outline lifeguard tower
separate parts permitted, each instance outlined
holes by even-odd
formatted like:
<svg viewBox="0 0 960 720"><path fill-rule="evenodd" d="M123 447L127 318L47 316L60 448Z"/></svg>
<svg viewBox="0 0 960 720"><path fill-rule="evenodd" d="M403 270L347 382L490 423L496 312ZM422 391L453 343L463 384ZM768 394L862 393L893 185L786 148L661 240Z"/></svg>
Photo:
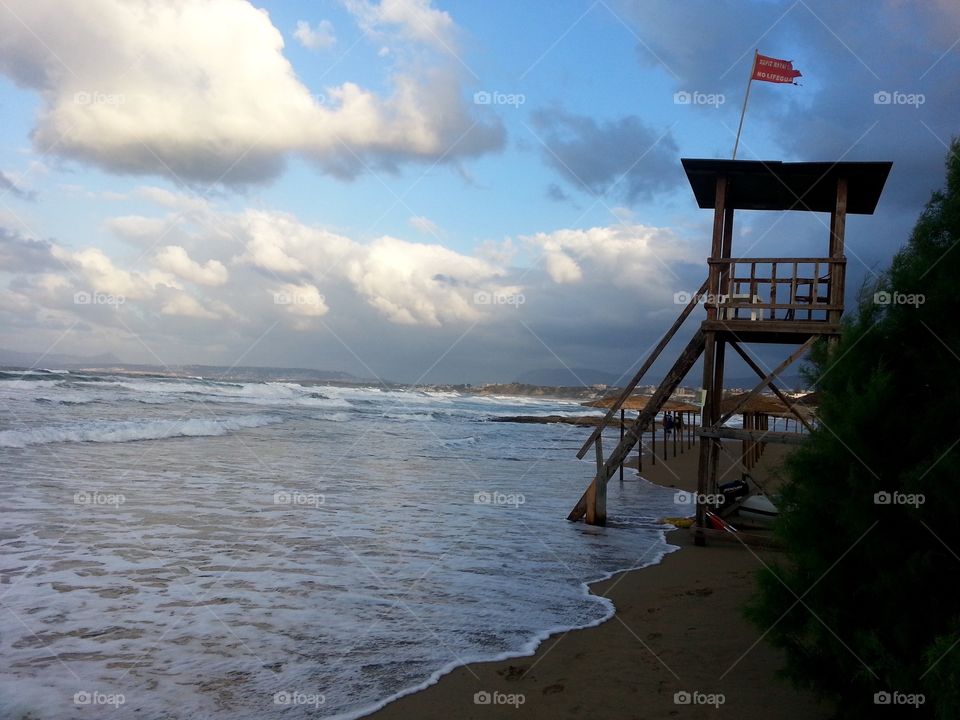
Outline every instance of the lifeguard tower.
<svg viewBox="0 0 960 720"><path fill-rule="evenodd" d="M568 517L572 522L584 518L589 525L606 523L606 484L697 360L703 356L703 407L700 437L696 525L698 545L704 541L706 512L703 496L716 493L719 449L723 439L771 442L799 442L803 436L796 433L776 433L727 427L728 420L768 387L804 427L810 429L809 419L773 384L777 377L804 354L819 337L837 338L844 309L845 270L844 239L847 214L873 214L891 168L891 162L800 162L685 159L681 161L699 207L714 210L712 240L707 279L648 357L577 454L582 459L593 445L596 453L596 475ZM739 211L801 211L829 214L827 253L821 257L733 257L734 212ZM607 459L602 450L602 432L687 318L702 300L706 316L643 410ZM721 413L726 347L730 346L759 377L757 385ZM796 349L774 368L764 371L742 347L751 343L797 345Z"/></svg>

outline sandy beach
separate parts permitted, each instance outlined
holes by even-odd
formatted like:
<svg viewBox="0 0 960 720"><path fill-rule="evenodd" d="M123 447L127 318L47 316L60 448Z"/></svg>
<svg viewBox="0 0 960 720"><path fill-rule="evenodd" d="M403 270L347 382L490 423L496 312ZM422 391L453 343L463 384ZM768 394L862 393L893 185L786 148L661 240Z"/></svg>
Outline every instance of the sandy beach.
<svg viewBox="0 0 960 720"><path fill-rule="evenodd" d="M716 718L804 720L829 717L828 708L818 704L812 695L798 692L775 674L782 663L780 656L743 617L742 609L754 591L754 573L777 554L773 551L748 549L740 545L712 543L708 548L695 548L688 530L674 530L667 539L682 549L667 555L659 565L623 573L592 586L593 593L612 599L617 614L601 626L554 635L543 642L533 656L466 665L444 676L433 686L394 701L370 717L381 719L529 717L534 718ZM643 478L665 486L694 491L697 456L695 449L652 467L645 457ZM770 444L754 476L773 490L779 481L778 470L786 450ZM625 482L641 482L634 471L627 470ZM721 474L730 463L722 457ZM737 477L731 472L722 482Z"/></svg>

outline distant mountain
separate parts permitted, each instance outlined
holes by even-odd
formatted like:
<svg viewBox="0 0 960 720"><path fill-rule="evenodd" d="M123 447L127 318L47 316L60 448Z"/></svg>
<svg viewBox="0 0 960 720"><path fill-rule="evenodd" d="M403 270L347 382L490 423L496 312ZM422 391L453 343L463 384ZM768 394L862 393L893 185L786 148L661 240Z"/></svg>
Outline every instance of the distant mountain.
<svg viewBox="0 0 960 720"><path fill-rule="evenodd" d="M110 353L93 356L82 356L67 354L46 354L0 349L0 365L20 368L81 370L143 375L202 377L236 381L251 381L336 382L348 384L361 384L369 381L346 372L305 368L239 367L204 365L160 365L123 363Z"/></svg>
<svg viewBox="0 0 960 720"><path fill-rule="evenodd" d="M358 383L366 381L347 372L302 368L250 367L234 367L202 365L183 365L171 369L188 376L220 379L238 381L297 381ZM136 366L140 367L153 367L151 366Z"/></svg>
<svg viewBox="0 0 960 720"><path fill-rule="evenodd" d="M577 368L568 369L564 368L550 369L545 368L528 371L518 376L515 382L520 384L553 387L571 387L600 384L611 385L616 384L620 378L612 373L593 369Z"/></svg>
<svg viewBox="0 0 960 720"><path fill-rule="evenodd" d="M0 348L0 365L12 366L24 368L32 367L57 369L92 364L100 365L115 364L120 362L112 353L106 353L94 356L83 356L54 353L45 354L37 352L26 352L4 349Z"/></svg>

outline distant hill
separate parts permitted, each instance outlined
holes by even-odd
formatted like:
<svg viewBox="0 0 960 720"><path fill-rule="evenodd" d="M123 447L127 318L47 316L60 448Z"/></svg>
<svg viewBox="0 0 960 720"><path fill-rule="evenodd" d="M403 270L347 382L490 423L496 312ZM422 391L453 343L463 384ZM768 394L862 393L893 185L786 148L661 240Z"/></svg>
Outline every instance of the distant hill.
<svg viewBox="0 0 960 720"><path fill-rule="evenodd" d="M23 368L33 367L40 368L65 368L91 364L116 364L120 362L112 353L106 353L94 356L80 356L68 354L29 352L16 351L0 348L0 365L13 366Z"/></svg>
<svg viewBox="0 0 960 720"><path fill-rule="evenodd" d="M305 368L251 367L237 367L206 365L163 365L123 363L110 353L93 356L83 356L53 353L45 355L35 352L25 352L0 349L0 366L23 368L84 370L94 372L107 372L142 375L200 377L239 381L274 381L335 382L349 384L361 384L369 381L346 372Z"/></svg>
<svg viewBox="0 0 960 720"><path fill-rule="evenodd" d="M479 395L497 395L556 398L588 400L598 398L602 393L592 388L580 386L544 386L516 383L508 384L493 384L476 387L468 386L451 387L447 386L437 389L454 389L458 391Z"/></svg>
<svg viewBox="0 0 960 720"><path fill-rule="evenodd" d="M550 387L568 387L599 384L612 385L618 383L619 377L615 374L594 369L576 368L569 369L565 368L552 369L544 368L525 372L516 378L515 382L519 384Z"/></svg>

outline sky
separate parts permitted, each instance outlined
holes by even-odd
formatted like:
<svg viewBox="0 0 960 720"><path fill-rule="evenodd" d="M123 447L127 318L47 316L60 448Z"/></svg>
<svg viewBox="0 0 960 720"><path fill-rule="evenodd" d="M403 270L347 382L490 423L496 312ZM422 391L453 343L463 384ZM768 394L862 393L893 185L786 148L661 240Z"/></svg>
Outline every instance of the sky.
<svg viewBox="0 0 960 720"><path fill-rule="evenodd" d="M12 350L87 355L109 352L128 363L246 365L329 369L398 382L477 383L513 380L532 368L570 368L570 385L579 384L578 367L630 375L680 312L675 295L696 290L705 279L712 211L698 209L679 162L682 157L730 158L754 51L792 61L803 75L798 86L754 82L737 158L792 161L887 160L895 163L876 213L847 220L848 301L888 265L943 176L945 155L960 118L960 4L952 0L797 0L521 0L290 0L271 2L236 0L0 0L0 347ZM826 255L825 218L813 214L738 213L734 255ZM650 375L662 374L696 325L692 319ZM757 357L774 365L783 349L764 348Z"/></svg>

